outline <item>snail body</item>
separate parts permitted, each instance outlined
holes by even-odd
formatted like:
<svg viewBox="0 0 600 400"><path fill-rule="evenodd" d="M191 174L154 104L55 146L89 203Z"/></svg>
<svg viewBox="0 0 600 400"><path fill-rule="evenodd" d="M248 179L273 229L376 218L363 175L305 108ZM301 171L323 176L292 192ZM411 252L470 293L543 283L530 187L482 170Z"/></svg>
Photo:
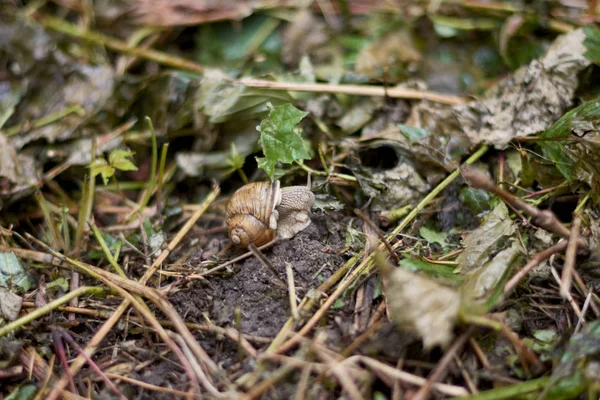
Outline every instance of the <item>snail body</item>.
<svg viewBox="0 0 600 400"><path fill-rule="evenodd" d="M315 198L309 187L296 186L281 188L279 180L272 182L258 182L247 184L234 193L226 208L226 222L229 236L233 243L242 247L246 247L251 243L258 247L265 244L277 237L288 239L307 227L311 223L309 215L310 210L314 204Z"/></svg>

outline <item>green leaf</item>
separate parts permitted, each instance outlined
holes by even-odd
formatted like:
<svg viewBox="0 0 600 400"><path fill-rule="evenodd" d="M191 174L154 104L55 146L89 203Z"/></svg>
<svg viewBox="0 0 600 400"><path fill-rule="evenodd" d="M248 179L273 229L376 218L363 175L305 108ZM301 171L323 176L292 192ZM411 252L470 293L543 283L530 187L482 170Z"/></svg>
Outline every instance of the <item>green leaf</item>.
<svg viewBox="0 0 600 400"><path fill-rule="evenodd" d="M62 277L58 278L53 281L48 283L46 286L48 289L55 287L57 287L63 290L63 291L67 291L69 288L69 284L66 278Z"/></svg>
<svg viewBox="0 0 600 400"><path fill-rule="evenodd" d="M36 389L35 385L29 384L25 384L27 385L20 386L4 399L7 400L29 400L34 398L37 389Z"/></svg>
<svg viewBox="0 0 600 400"><path fill-rule="evenodd" d="M32 283L26 273L16 256L13 252L0 252L0 286L10 289L15 288L21 292L27 292L30 288Z"/></svg>
<svg viewBox="0 0 600 400"><path fill-rule="evenodd" d="M586 36L583 42L584 46L587 50L584 56L590 60L596 63L600 63L600 29L590 26L586 26L588 27L584 27L584 32Z"/></svg>
<svg viewBox="0 0 600 400"><path fill-rule="evenodd" d="M423 138L429 135L429 131L423 128L419 128L402 124L400 124L399 127L402 134L412 143L419 142Z"/></svg>
<svg viewBox="0 0 600 400"><path fill-rule="evenodd" d="M583 104L568 112L564 115L541 135L542 138L549 139L568 137L574 129L584 129L590 122L594 122L600 119L600 100L594 100ZM539 143L544 156L554 162L557 168L566 179L573 180L572 170L574 161L564 143L556 141L544 141Z"/></svg>
<svg viewBox="0 0 600 400"><path fill-rule="evenodd" d="M107 161L102 158L95 159L91 164L87 165L91 170L92 177L94 177L100 174L102 176L104 184L106 185L111 177L115 174L115 168L108 164Z"/></svg>
<svg viewBox="0 0 600 400"><path fill-rule="evenodd" d="M225 159L227 163L231 168L231 172L232 171L238 170L243 168L245 161L245 157L238 152L235 143L231 142L231 155Z"/></svg>
<svg viewBox="0 0 600 400"><path fill-rule="evenodd" d="M478 215L488 211L492 208L492 197L489 193L482 189L468 187L460 191L459 199L476 215Z"/></svg>
<svg viewBox="0 0 600 400"><path fill-rule="evenodd" d="M441 264L437 264L431 263L421 259L413 258L406 258L401 260L399 264L402 267L412 272L421 271L426 273L432 276L447 279L453 281L459 281L463 278L461 276L454 273L453 268L446 265Z"/></svg>
<svg viewBox="0 0 600 400"><path fill-rule="evenodd" d="M262 133L259 142L262 147L265 157L261 158L256 158L259 168L263 168L272 180L274 176L276 162L289 163L310 158L299 129L296 125L308 114L298 109L288 103L273 108L272 105L268 117L263 120L257 129Z"/></svg>
<svg viewBox="0 0 600 400"><path fill-rule="evenodd" d="M446 239L449 233L443 232L439 232L432 226L425 225L420 228L419 233L423 239L425 239L429 244L437 243L443 247L447 247Z"/></svg>
<svg viewBox="0 0 600 400"><path fill-rule="evenodd" d="M109 158L109 163L113 168L118 169L124 171L135 171L138 169L133 163L130 159L135 153L128 150L115 149L110 152Z"/></svg>

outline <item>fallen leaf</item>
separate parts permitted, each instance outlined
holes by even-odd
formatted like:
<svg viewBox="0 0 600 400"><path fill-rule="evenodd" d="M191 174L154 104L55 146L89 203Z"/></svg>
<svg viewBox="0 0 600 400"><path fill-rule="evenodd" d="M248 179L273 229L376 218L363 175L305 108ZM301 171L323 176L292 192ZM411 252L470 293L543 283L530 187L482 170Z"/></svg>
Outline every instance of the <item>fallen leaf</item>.
<svg viewBox="0 0 600 400"><path fill-rule="evenodd" d="M463 244L464 250L457 259L458 265L455 272L466 274L480 267L486 263L490 255L502 248L506 240L515 233L516 227L514 223L510 218L508 214L508 209L504 203L499 203L490 214L487 215L482 225L473 231L464 239Z"/></svg>
<svg viewBox="0 0 600 400"><path fill-rule="evenodd" d="M394 268L386 262L382 255L378 255L376 261L383 278L384 291L391 319L402 329L410 329L417 333L423 340L424 348L429 349L437 345L444 347L448 345L453 337L453 329L458 317L461 304L460 296L455 290L439 284L432 280L408 271L403 268Z"/></svg>
<svg viewBox="0 0 600 400"><path fill-rule="evenodd" d="M9 321L17 319L22 305L22 301L23 301L21 297L1 287L0 288L0 319L5 319Z"/></svg>

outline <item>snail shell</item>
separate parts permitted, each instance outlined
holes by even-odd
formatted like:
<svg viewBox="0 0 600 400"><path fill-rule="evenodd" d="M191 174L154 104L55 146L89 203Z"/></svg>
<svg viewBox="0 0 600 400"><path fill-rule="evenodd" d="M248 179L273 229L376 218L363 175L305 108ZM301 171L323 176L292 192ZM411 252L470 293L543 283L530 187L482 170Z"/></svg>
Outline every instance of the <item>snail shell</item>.
<svg viewBox="0 0 600 400"><path fill-rule="evenodd" d="M265 244L274 239L276 235L279 216L279 212L275 209L282 201L280 185L279 181L272 182L259 182L247 184L234 193L226 208L226 220L229 236L234 244L246 247L251 243L257 246Z"/></svg>

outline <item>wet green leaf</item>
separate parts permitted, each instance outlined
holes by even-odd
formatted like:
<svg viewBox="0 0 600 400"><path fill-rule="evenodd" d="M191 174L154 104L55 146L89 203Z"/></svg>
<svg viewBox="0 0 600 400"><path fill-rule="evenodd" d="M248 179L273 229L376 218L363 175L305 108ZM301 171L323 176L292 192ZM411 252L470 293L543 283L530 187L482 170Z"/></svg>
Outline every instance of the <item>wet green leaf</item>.
<svg viewBox="0 0 600 400"><path fill-rule="evenodd" d="M461 190L459 197L462 202L470 209L473 214L479 215L492 209L492 197L489 193L484 190L475 188L468 187Z"/></svg>
<svg viewBox="0 0 600 400"><path fill-rule="evenodd" d="M275 63L275 54L272 43L277 37L272 34L281 21L265 14L255 14L239 22L238 26L234 28L233 23L229 21L204 25L200 27L197 37L197 60L203 65L234 71L242 67L249 57L264 60L261 62L255 61L252 66L256 67L255 63L261 65L268 60L268 65L273 67L270 72L277 67L281 68L281 63Z"/></svg>
<svg viewBox="0 0 600 400"><path fill-rule="evenodd" d="M572 132L593 129L594 125L600 120L600 100L594 100L581 105L563 115L560 119L544 132L540 136L547 139L564 138L570 136ZM567 180L573 180L572 170L574 161L566 146L563 142L555 141L539 142L544 156L554 162L556 167Z"/></svg>
<svg viewBox="0 0 600 400"><path fill-rule="evenodd" d="M115 172L115 168L108 164L106 160L102 158L98 158L88 165L89 169L90 168L92 176L102 175L101 176L105 185L106 185Z"/></svg>
<svg viewBox="0 0 600 400"><path fill-rule="evenodd" d="M399 125L402 134L412 143L417 143L427 136L429 135L429 131L423 128L419 128L402 124Z"/></svg>
<svg viewBox="0 0 600 400"><path fill-rule="evenodd" d="M9 395L4 400L29 400L33 399L35 395L37 390L35 385L29 384L20 386L16 389Z"/></svg>
<svg viewBox="0 0 600 400"><path fill-rule="evenodd" d="M0 252L0 286L9 289L16 289L17 292L26 292L31 288L32 283L26 273L18 259L13 252Z"/></svg>
<svg viewBox="0 0 600 400"><path fill-rule="evenodd" d="M226 158L226 162L230 167L232 171L234 171L240 169L244 166L245 161L245 157L238 152L234 142L232 142L231 145L231 149L230 156Z"/></svg>
<svg viewBox="0 0 600 400"><path fill-rule="evenodd" d="M310 159L310 156L306 149L304 141L301 135L300 128L296 126L308 113L300 110L289 104L284 104L276 107L272 107L268 117L263 120L257 129L262 133L259 142L261 144L265 157L256 159L259 167L263 169L269 176L272 180L274 175L275 164L279 162L286 163L291 163L301 160Z"/></svg>
<svg viewBox="0 0 600 400"><path fill-rule="evenodd" d="M424 225L419 229L419 233L421 237L431 244L436 243L444 247L448 245L446 241L448 234L447 232L441 232L436 229L430 225Z"/></svg>
<svg viewBox="0 0 600 400"><path fill-rule="evenodd" d="M67 291L69 288L69 283L67 279L63 277L54 280L46 284L46 288L50 289L54 287L57 287L63 290L63 291Z"/></svg>
<svg viewBox="0 0 600 400"><path fill-rule="evenodd" d="M596 63L600 63L600 29L592 26L587 26L583 28L586 36L583 42L583 44L587 50L584 55L588 59Z"/></svg>
<svg viewBox="0 0 600 400"><path fill-rule="evenodd" d="M138 169L133 163L133 162L129 159L133 157L134 153L128 150L114 149L109 155L109 164L116 169L124 171L134 171Z"/></svg>
<svg viewBox="0 0 600 400"><path fill-rule="evenodd" d="M269 110L267 103L278 105L292 101L292 98L285 92L250 88L240 83L234 83L225 75L221 71L211 71L206 72L196 95L196 108L203 112L208 117L211 123L221 123L235 119L237 124L241 120L245 120L263 117Z"/></svg>
<svg viewBox="0 0 600 400"><path fill-rule="evenodd" d="M412 272L420 271L428 274L434 277L438 277L446 279L452 281L459 281L463 278L461 276L453 272L453 268L446 265L430 263L428 261L416 258L412 258L408 257L410 258L405 258L400 261L399 265L404 268Z"/></svg>
<svg viewBox="0 0 600 400"><path fill-rule="evenodd" d="M511 275L523 262L526 253L519 241L513 240L511 246L500 251L490 260L475 267L476 268L464 275L464 279L461 288L462 293L467 297L482 304L488 308L494 305L503 292L504 284Z"/></svg>

